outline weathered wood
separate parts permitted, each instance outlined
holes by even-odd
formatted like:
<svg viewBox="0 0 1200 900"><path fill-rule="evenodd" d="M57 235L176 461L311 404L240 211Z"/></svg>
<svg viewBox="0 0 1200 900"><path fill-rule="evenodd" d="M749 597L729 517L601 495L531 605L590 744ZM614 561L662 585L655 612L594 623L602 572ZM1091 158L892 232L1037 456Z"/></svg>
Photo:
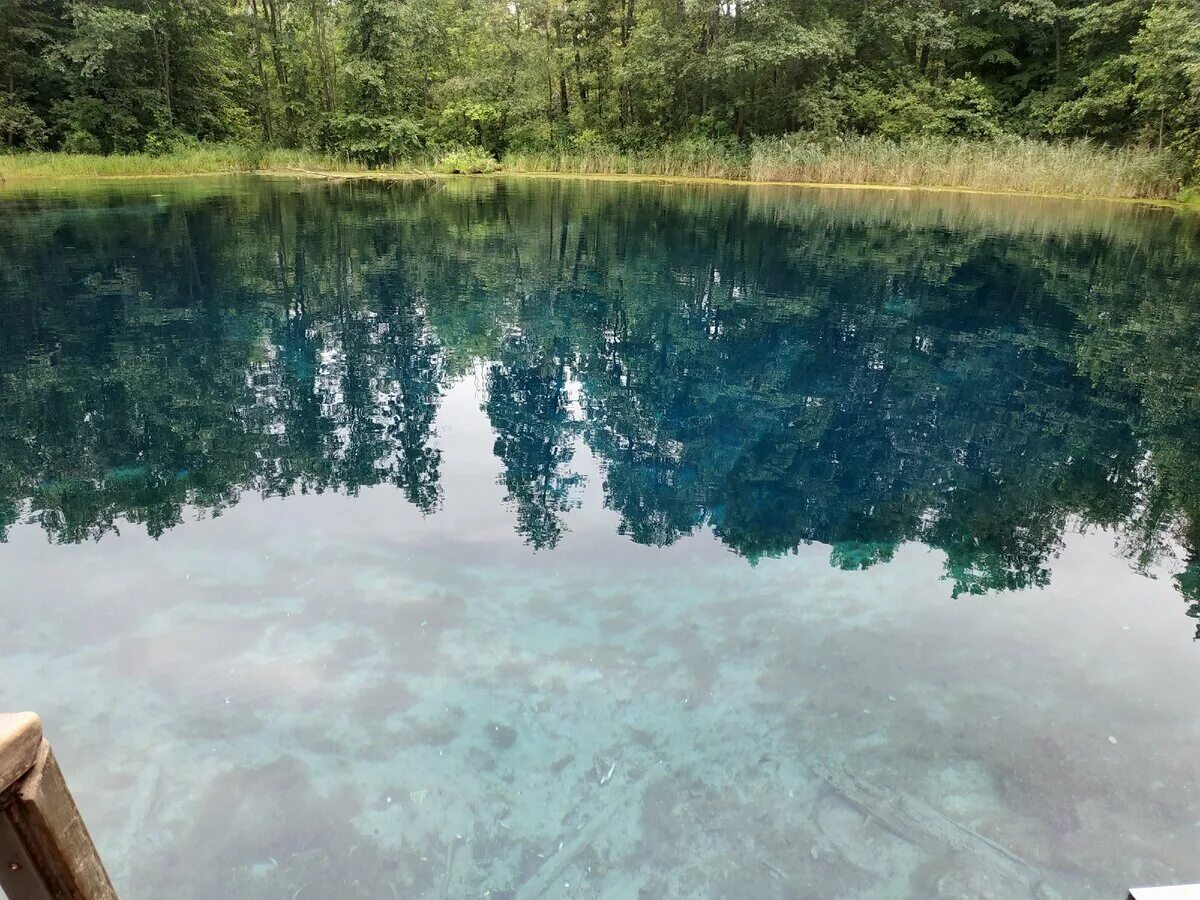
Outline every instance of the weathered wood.
<svg viewBox="0 0 1200 900"><path fill-rule="evenodd" d="M36 865L26 851L22 841L10 820L0 813L0 891L10 900L53 900L53 897L38 874Z"/></svg>
<svg viewBox="0 0 1200 900"><path fill-rule="evenodd" d="M7 790L33 768L43 738L40 720L34 713L0 714L0 794Z"/></svg>
<svg viewBox="0 0 1200 900"><path fill-rule="evenodd" d="M0 854L7 854L0 861L0 885L12 900L116 900L116 894L68 788L48 742L41 739L32 768L0 797Z"/></svg>

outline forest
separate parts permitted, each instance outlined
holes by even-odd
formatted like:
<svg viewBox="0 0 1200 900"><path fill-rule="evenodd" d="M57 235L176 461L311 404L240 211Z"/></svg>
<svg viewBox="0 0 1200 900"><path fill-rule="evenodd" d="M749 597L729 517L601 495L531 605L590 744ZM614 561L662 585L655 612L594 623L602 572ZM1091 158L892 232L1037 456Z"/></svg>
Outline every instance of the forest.
<svg viewBox="0 0 1200 900"><path fill-rule="evenodd" d="M629 154L674 147L676 158L746 158L753 148L824 146L851 138L882 144L940 141L1006 142L1036 140L1146 150L1179 186L1194 180L1200 153L1200 3L1190 0L134 0L3 0L0 9L0 147L98 154L165 153L209 143L313 150L372 167L459 150L504 160L522 154Z"/></svg>

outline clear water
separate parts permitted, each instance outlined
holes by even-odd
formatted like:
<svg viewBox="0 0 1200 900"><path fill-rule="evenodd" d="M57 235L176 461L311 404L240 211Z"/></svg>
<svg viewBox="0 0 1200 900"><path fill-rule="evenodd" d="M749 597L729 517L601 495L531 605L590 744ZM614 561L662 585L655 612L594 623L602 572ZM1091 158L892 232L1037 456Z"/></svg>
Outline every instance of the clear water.
<svg viewBox="0 0 1200 900"><path fill-rule="evenodd" d="M39 711L124 898L661 897L1118 897L1132 884L1200 881L1200 646L1194 643L1200 576L1200 233L1195 219L1135 207L983 197L511 180L374 185L246 180L69 187L0 195L0 612L0 706Z"/></svg>

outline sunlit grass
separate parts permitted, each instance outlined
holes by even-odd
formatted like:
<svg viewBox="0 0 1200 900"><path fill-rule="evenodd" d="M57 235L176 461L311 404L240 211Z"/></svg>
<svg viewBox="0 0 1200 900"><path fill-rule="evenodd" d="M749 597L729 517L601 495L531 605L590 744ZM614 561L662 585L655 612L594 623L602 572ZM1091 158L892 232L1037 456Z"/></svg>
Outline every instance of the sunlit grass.
<svg viewBox="0 0 1200 900"><path fill-rule="evenodd" d="M748 151L703 144L668 145L658 150L635 153L611 151L516 153L504 157L508 171L592 174L623 174L825 184L864 184L938 187L1103 197L1175 199L1183 187L1183 175L1175 158L1167 153L1145 149L1112 149L1085 142L1053 143L1015 138L992 142L934 139L921 139L900 143L876 137L852 136L835 140L815 140L807 135L757 140Z"/></svg>
<svg viewBox="0 0 1200 900"><path fill-rule="evenodd" d="M626 152L607 147L510 153L501 160L504 171L724 179L769 182L917 186L1118 198L1176 199L1183 188L1184 175L1176 159L1167 153L1143 148L1113 149L1086 142L1049 142L1012 138L989 142L922 138L900 143L876 137L851 136L833 140L817 140L805 134L758 140L748 147L698 140L668 144L653 150ZM170 176L259 172L295 172L299 174L407 174L437 172L491 172L497 166L484 151L467 149L372 169L348 157L307 151L240 147L229 143L187 147L167 154L95 155L32 153L0 155L0 180L12 182L34 179Z"/></svg>
<svg viewBox="0 0 1200 900"><path fill-rule="evenodd" d="M232 144L201 144L160 155L139 154L94 155L90 154L40 153L0 154L0 180L99 178L106 177L142 177L229 174L260 172L295 172L299 174L360 174L368 172L410 174L435 171L441 156L431 154L426 158L403 161L391 166L370 169L364 164L349 157L304 150L245 147Z"/></svg>
<svg viewBox="0 0 1200 900"><path fill-rule="evenodd" d="M302 172L307 171L323 173L335 172L344 173L360 173L368 170L365 165L344 155L335 155L296 149L265 149L259 151L260 159L256 170L274 170L281 171L294 170Z"/></svg>
<svg viewBox="0 0 1200 900"><path fill-rule="evenodd" d="M367 167L346 157L301 150L268 149L227 144L201 144L160 155L139 154L94 155L90 154L39 153L0 154L0 179L7 180L104 177L139 177L245 173L268 170L284 171L289 170L320 172L363 172Z"/></svg>
<svg viewBox="0 0 1200 900"><path fill-rule="evenodd" d="M1175 158L1168 153L1142 148L1114 149L1086 142L1049 142L1013 138L991 142L921 139L901 144L878 138L856 136L820 143L798 136L762 140L755 144L749 169L751 181L801 181L827 183L870 183L909 186L940 186L986 190L1111 197L1174 199L1182 189L1183 174Z"/></svg>
<svg viewBox="0 0 1200 900"><path fill-rule="evenodd" d="M509 153L502 158L506 170L516 172L550 172L588 174L627 174L666 177L713 178L743 180L749 179L749 153L707 142L681 142L646 151L624 152L616 149L594 148L583 150L557 150Z"/></svg>
<svg viewBox="0 0 1200 900"><path fill-rule="evenodd" d="M261 151L227 144L197 146L162 155L138 154L105 155L50 153L27 153L0 155L0 178L7 180L31 178L76 178L97 177L210 174L253 171L260 167L263 157Z"/></svg>

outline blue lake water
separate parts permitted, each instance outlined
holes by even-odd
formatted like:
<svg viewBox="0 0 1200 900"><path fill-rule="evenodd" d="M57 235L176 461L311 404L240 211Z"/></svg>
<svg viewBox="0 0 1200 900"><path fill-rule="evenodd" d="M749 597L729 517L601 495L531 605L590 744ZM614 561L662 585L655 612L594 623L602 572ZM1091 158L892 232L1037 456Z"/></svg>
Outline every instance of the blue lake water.
<svg viewBox="0 0 1200 900"><path fill-rule="evenodd" d="M961 195L510 179L367 184L243 178L56 187L0 192L0 708L38 710L123 898L247 898L1118 898L1129 885L1200 881L1200 221L1168 211L1107 204Z"/></svg>

